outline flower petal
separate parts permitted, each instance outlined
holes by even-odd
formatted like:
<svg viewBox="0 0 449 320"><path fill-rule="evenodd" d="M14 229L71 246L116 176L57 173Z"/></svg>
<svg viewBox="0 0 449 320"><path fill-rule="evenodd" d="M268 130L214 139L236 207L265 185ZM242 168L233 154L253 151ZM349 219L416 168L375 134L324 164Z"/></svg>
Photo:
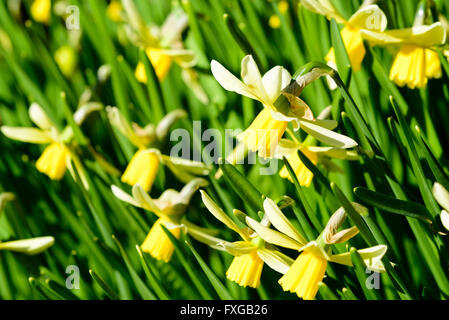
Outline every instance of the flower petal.
<svg viewBox="0 0 449 320"><path fill-rule="evenodd" d="M356 28L361 29L366 29L374 31L384 31L387 26L387 18L383 11L376 5L368 5L361 8L352 16L348 22L348 24Z"/></svg>
<svg viewBox="0 0 449 320"><path fill-rule="evenodd" d="M428 48L437 45L444 43L446 38L446 33L441 23L439 22L433 23L435 24L414 27L405 29L389 30L384 32L380 32L365 30L361 30L362 36L372 44L370 45L378 45L385 46L391 44L411 44Z"/></svg>
<svg viewBox="0 0 449 320"><path fill-rule="evenodd" d="M262 248L257 250L257 253L262 260L272 269L282 274L285 274L293 263L293 259L292 259L278 251L269 249Z"/></svg>
<svg viewBox="0 0 449 320"><path fill-rule="evenodd" d="M263 240L267 242L278 246L287 248L300 251L299 250L303 247L303 243L299 243L299 242L277 231L264 226L260 223L250 217L246 217L246 221L249 227L253 229Z"/></svg>
<svg viewBox="0 0 449 320"><path fill-rule="evenodd" d="M50 236L41 237L29 239L19 240L0 243L0 250L5 250L23 253L29 255L33 255L38 254L50 247L54 244L54 238Z"/></svg>
<svg viewBox="0 0 449 320"><path fill-rule="evenodd" d="M273 200L269 198L266 198L263 204L264 210L269 220L273 225L277 229L281 232L287 235L298 242L303 245L307 242L301 234L299 233L285 216Z"/></svg>
<svg viewBox="0 0 449 320"><path fill-rule="evenodd" d="M52 142L51 137L45 132L40 129L34 128L14 127L2 126L1 131L4 135L11 139L23 142L38 144L47 144Z"/></svg>
<svg viewBox="0 0 449 320"><path fill-rule="evenodd" d="M442 210L440 217L442 223L444 227L448 230L449 230L449 214L446 210Z"/></svg>
<svg viewBox="0 0 449 320"><path fill-rule="evenodd" d="M211 69L212 73L215 78L224 89L230 91L243 95L252 99L259 100L248 87L241 81L231 73L218 62L212 59L211 65Z"/></svg>
<svg viewBox="0 0 449 320"><path fill-rule="evenodd" d="M377 272L385 272L385 268L381 260L385 254L387 250L387 245L379 245L365 249L357 250L360 255L364 261L368 269ZM336 255L332 255L329 259L329 261L349 266L353 266L350 254L350 251L345 253Z"/></svg>
<svg viewBox="0 0 449 320"><path fill-rule="evenodd" d="M287 86L288 86L291 81L291 76L289 72L284 68L280 66L276 66L270 70L263 76L262 81L263 86L267 94L268 98L271 103L274 103L279 96L282 90Z"/></svg>
<svg viewBox="0 0 449 320"><path fill-rule="evenodd" d="M54 126L50 119L48 117L44 110L43 110L41 106L36 103L32 103L29 109L29 114L30 118L40 129L44 130L48 130Z"/></svg>
<svg viewBox="0 0 449 320"><path fill-rule="evenodd" d="M241 75L243 82L258 98L261 102L265 103L269 102L268 96L265 90L264 86L262 82L262 77L259 70L257 65L251 55L246 55L243 59L241 63Z"/></svg>
<svg viewBox="0 0 449 320"><path fill-rule="evenodd" d="M435 182L433 186L432 191L434 197L441 207L442 207L447 211L449 211L449 193L440 183L436 182Z"/></svg>
<svg viewBox="0 0 449 320"><path fill-rule="evenodd" d="M354 147L358 145L354 140L348 137L327 129L319 126L310 122L305 121L301 121L301 128L306 132L314 137L318 140L331 146L345 149Z"/></svg>
<svg viewBox="0 0 449 320"><path fill-rule="evenodd" d="M235 222L230 219L226 214L209 196L205 191L201 190L200 191L202 199L203 202L211 214L218 220L224 224L229 228L234 231L240 234L241 233L240 229L235 223Z"/></svg>
<svg viewBox="0 0 449 320"><path fill-rule="evenodd" d="M114 185L112 185L111 188L112 192L114 195L114 196L123 201L137 207L142 207L142 205L132 197L128 194L118 187Z"/></svg>

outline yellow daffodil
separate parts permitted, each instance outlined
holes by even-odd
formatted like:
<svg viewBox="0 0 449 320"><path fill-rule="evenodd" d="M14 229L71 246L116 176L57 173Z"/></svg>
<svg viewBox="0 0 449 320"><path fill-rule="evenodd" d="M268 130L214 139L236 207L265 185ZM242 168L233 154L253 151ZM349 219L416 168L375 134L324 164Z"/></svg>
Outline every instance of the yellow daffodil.
<svg viewBox="0 0 449 320"><path fill-rule="evenodd" d="M209 169L205 164L198 162L164 155L157 149L168 133L170 128L175 121L186 116L186 112L180 109L171 112L162 119L157 126L150 124L143 128L134 123L131 126L126 119L116 107L107 107L106 110L111 124L115 127L133 144L139 149L135 153L122 176L121 181L132 186L138 184L146 191L149 192L155 180L160 164L165 164L182 182L187 182L194 178L195 175L208 175Z"/></svg>
<svg viewBox="0 0 449 320"><path fill-rule="evenodd" d="M329 171L344 173L341 168L331 161L331 159L348 160L359 160L358 154L355 151L342 149L333 147L322 147L305 145L298 142L285 139L282 139L279 144L274 157L281 159L285 156L292 167L296 175L301 186L309 187L313 179L313 174L304 164L298 156L298 150L300 150L312 163L316 165L320 163ZM284 166L279 173L282 178L287 178L293 182L292 178L289 174L288 169Z"/></svg>
<svg viewBox="0 0 449 320"><path fill-rule="evenodd" d="M284 215L277 205L271 199L267 198L264 202L264 209L266 216L270 222L278 231L265 227L260 223L248 217L246 219L249 226L257 232L259 236L267 242L282 247L297 250L301 253L285 274L279 281L284 291L294 292L301 298L307 300L314 299L325 273L328 261L349 266L352 266L350 252L333 255L331 245L344 242L358 234L358 229L353 227L339 231L338 230L342 225L346 217L346 213L343 208L338 209L332 216L326 227L317 240L306 243L303 237L299 234L291 223ZM385 270L381 260L387 249L386 245L380 245L356 251L360 254L369 269L378 272L384 272ZM360 213L364 213L368 210L359 204L353 203L354 208Z"/></svg>
<svg viewBox="0 0 449 320"><path fill-rule="evenodd" d="M32 4L30 9L31 13L31 15L35 21L46 24L49 24L51 16L51 0L34 0Z"/></svg>
<svg viewBox="0 0 449 320"><path fill-rule="evenodd" d="M210 235L199 230L192 230L188 233L198 241L202 242L215 249L226 252L234 256L234 258L226 273L228 279L235 282L244 287L248 286L254 288L259 286L264 263L274 270L284 274L287 271L293 260L286 256L264 241L255 231L248 227L241 228L211 199L207 193L201 190L202 200L207 208L216 218L230 229L239 234L243 241L230 242ZM262 220L261 225L266 225L267 220ZM235 214L239 214L245 216L242 212L235 211Z"/></svg>
<svg viewBox="0 0 449 320"><path fill-rule="evenodd" d="M442 208L444 209L441 211L440 217L442 224L448 231L449 229L449 193L440 183L436 182L435 182L432 190L434 197Z"/></svg>
<svg viewBox="0 0 449 320"><path fill-rule="evenodd" d="M112 186L112 191L115 196L121 200L137 207L142 208L153 213L158 216L158 219L153 225L148 235L143 242L141 246L142 250L157 259L165 262L169 262L174 251L174 246L161 226L166 228L179 240L182 230L187 232L198 229L204 232L203 228L198 227L184 219L184 213L191 199L196 191L201 187L207 186L208 182L200 178L191 181L179 192L173 189L169 189L163 192L159 199L152 199L139 184L133 186L131 196L116 186Z"/></svg>
<svg viewBox="0 0 449 320"><path fill-rule="evenodd" d="M55 54L54 59L63 74L68 78L72 76L76 69L77 65L77 55L75 51L71 46L66 45L61 47L55 52Z"/></svg>
<svg viewBox="0 0 449 320"><path fill-rule="evenodd" d="M360 31L365 29L382 32L387 28L387 18L381 9L376 5L364 5L347 20L342 17L332 4L330 0L301 0L302 5L309 10L323 15L330 19L334 19L338 22L344 24L344 27L341 31L341 36L350 60L352 67L354 71L359 71L366 52ZM335 50L331 48L325 59L329 65L335 69L336 66Z"/></svg>
<svg viewBox="0 0 449 320"><path fill-rule="evenodd" d="M188 16L179 8L174 9L168 16L162 26L147 26L140 15L132 0L123 0L122 3L126 13L126 31L130 40L135 44L145 50L146 54L152 65L159 80L161 81L165 78L174 62L182 68L182 75L188 86L194 88L193 92L200 101L206 104L209 100L206 94L198 81L196 73L193 69L197 62L194 52L184 48L181 35L188 25ZM135 73L136 79L144 84L148 81L145 68L143 63L139 62L136 68Z"/></svg>
<svg viewBox="0 0 449 320"><path fill-rule="evenodd" d="M412 89L426 87L429 78L440 78L442 75L441 65L438 54L432 48L445 42L446 38L446 33L440 21L430 25L420 25L405 29L389 30L382 33L368 30L363 30L362 35L372 45L389 46L393 45L399 47L390 71L390 79L400 86L407 86Z"/></svg>
<svg viewBox="0 0 449 320"><path fill-rule="evenodd" d="M71 143L73 139L73 133L71 128L67 127L63 132L59 132L55 125L51 121L41 107L34 102L29 109L29 115L32 121L36 124L38 128L29 128L2 126L0 131L8 138L24 142L38 144L48 144L48 145L36 163L36 167L40 172L45 174L53 180L58 180L62 179L67 169L70 171L75 180L76 180L72 165L72 161L80 176L85 187L87 187L87 183L85 179L84 169L76 153L72 147ZM79 115L86 112L84 108L80 108L74 116L74 118L82 121L86 117L80 117ZM97 109L93 108L90 112Z"/></svg>
<svg viewBox="0 0 449 320"><path fill-rule="evenodd" d="M304 88L308 84L325 74L319 70L315 69L293 81L287 70L280 66L276 66L270 70L262 77L257 65L250 54L243 58L241 65L241 81L214 59L211 63L212 74L224 89L231 91L261 102L264 108L257 116L248 129L236 137L244 143L248 150L259 153L264 158L273 157L275 149L286 130L290 121L296 131L300 128L324 143L341 148L350 148L358 145L355 141L332 131L337 125L336 121L315 119L310 108L297 96ZM294 88L293 93L289 92L290 87ZM278 102L282 100L282 105Z"/></svg>

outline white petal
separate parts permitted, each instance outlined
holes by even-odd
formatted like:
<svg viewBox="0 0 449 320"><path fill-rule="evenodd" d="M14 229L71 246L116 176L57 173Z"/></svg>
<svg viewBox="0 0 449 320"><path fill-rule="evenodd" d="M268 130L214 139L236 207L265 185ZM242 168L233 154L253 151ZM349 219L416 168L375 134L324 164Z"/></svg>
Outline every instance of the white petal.
<svg viewBox="0 0 449 320"><path fill-rule="evenodd" d="M444 227L448 230L449 230L449 214L446 210L442 210L440 217L442 223Z"/></svg>
<svg viewBox="0 0 449 320"><path fill-rule="evenodd" d="M132 197L121 189L114 185L112 185L111 188L113 194L119 199L134 206L138 207L142 207L142 205Z"/></svg>
<svg viewBox="0 0 449 320"><path fill-rule="evenodd" d="M0 250L6 250L23 253L29 255L34 255L40 253L50 247L54 244L54 238L50 236L42 237L13 241L6 242L0 243Z"/></svg>
<svg viewBox="0 0 449 320"><path fill-rule="evenodd" d="M293 262L293 260L287 256L277 251L263 248L257 250L257 253L262 260L272 269L282 274L284 274L288 271L290 267Z"/></svg>
<svg viewBox="0 0 449 320"><path fill-rule="evenodd" d="M241 233L240 229L226 214L209 196L205 191L201 190L200 191L202 199L203 202L209 211L217 219L224 224L229 228L234 231L238 233Z"/></svg>
<svg viewBox="0 0 449 320"><path fill-rule="evenodd" d="M29 109L29 115L31 120L40 128L44 130L48 130L52 127L54 126L41 106L36 103L32 103Z"/></svg>
<svg viewBox="0 0 449 320"><path fill-rule="evenodd" d="M258 98L261 102L265 103L269 103L268 97L263 85L262 81L262 77L259 70L257 65L251 55L246 55L243 59L241 63L241 76L244 83Z"/></svg>
<svg viewBox="0 0 449 320"><path fill-rule="evenodd" d="M307 242L301 234L299 233L285 216L273 200L269 198L266 198L263 204L264 210L268 218L275 228L287 235L298 242L302 245L306 244Z"/></svg>
<svg viewBox="0 0 449 320"><path fill-rule="evenodd" d="M225 68L218 62L212 59L211 65L211 69L212 73L215 78L224 89L246 96L252 99L258 100L258 99L245 84L236 77Z"/></svg>
<svg viewBox="0 0 449 320"><path fill-rule="evenodd" d="M440 205L442 207L447 211L449 211L449 193L440 183L436 182L435 182L432 189L433 196L434 196L436 200Z"/></svg>
<svg viewBox="0 0 449 320"><path fill-rule="evenodd" d="M341 148L347 149L348 148L352 148L358 145L354 140L346 136L337 133L309 122L301 121L301 128L306 132L314 137L318 140L331 146Z"/></svg>
<svg viewBox="0 0 449 320"><path fill-rule="evenodd" d="M159 215L160 211L161 211L159 207L157 206L155 202L142 187L138 184L135 184L132 189L132 193L134 198L141 206L142 207L156 214L157 215Z"/></svg>
<svg viewBox="0 0 449 320"><path fill-rule="evenodd" d="M376 5L367 5L369 6L364 6L360 9L352 16L348 22L348 24L354 27L361 29L366 29L376 31L384 31L387 26L387 18L383 11Z"/></svg>
<svg viewBox="0 0 449 320"><path fill-rule="evenodd" d="M11 139L24 142L38 144L47 144L52 142L51 137L45 132L40 129L34 128L13 127L1 126L1 130L4 135Z"/></svg>
<svg viewBox="0 0 449 320"><path fill-rule="evenodd" d="M360 250L356 250L364 261L368 269L377 272L385 272L384 264L380 261L385 254L387 250L387 245L378 245L376 246ZM349 266L353 266L350 254L350 251L345 253L336 255L332 255L329 259L329 261Z"/></svg>
<svg viewBox="0 0 449 320"><path fill-rule="evenodd" d="M83 105L74 113L73 117L76 123L76 124L81 125L90 113L104 109L103 108L103 104L102 104L98 102L88 102Z"/></svg>
<svg viewBox="0 0 449 320"><path fill-rule="evenodd" d="M271 103L274 103L279 96L281 91L287 86L288 86L291 81L291 75L287 70L280 66L276 66L270 70L263 76L262 80L263 86L267 94L268 98Z"/></svg>
<svg viewBox="0 0 449 320"><path fill-rule="evenodd" d="M278 246L287 248L300 251L299 250L303 247L303 243L299 243L299 242L277 231L264 226L260 223L250 217L246 217L246 221L249 227L253 229L263 240L267 242Z"/></svg>

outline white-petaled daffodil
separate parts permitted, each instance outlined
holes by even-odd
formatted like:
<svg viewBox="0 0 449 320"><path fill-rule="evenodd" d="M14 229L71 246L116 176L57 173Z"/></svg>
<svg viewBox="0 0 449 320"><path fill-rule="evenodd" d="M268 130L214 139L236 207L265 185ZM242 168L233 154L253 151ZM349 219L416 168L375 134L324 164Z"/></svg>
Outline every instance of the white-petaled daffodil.
<svg viewBox="0 0 449 320"><path fill-rule="evenodd" d="M343 169L330 160L334 159L355 161L360 158L356 151L332 147L328 147L307 145L299 142L282 138L275 152L275 157L280 159L286 157L297 177L300 185L308 187L312 182L314 175L305 165L301 160L298 154L298 149L315 165L320 164L329 171L335 172L344 173ZM285 166L278 172L282 178L286 178L293 182L293 180Z"/></svg>
<svg viewBox="0 0 449 320"><path fill-rule="evenodd" d="M446 33L440 21L429 25L416 25L411 28L392 30L388 30L384 32L377 32L370 30L363 30L362 35L371 45L388 46L395 46L399 48L396 54L391 68L389 78L399 86L407 86L412 89L426 87L429 78L440 78L442 75L441 63L437 52L433 50L434 47L444 44L446 40Z"/></svg>
<svg viewBox="0 0 449 320"><path fill-rule="evenodd" d="M279 251L273 246L265 242L255 231L248 227L240 228L209 196L205 191L200 190L203 202L212 215L230 229L239 234L243 241L230 242L213 236L198 230L191 230L189 234L197 240L204 243L217 250L224 251L235 257L232 262L226 273L228 279L235 282L244 287L248 286L254 288L259 286L263 267L265 263L274 270L283 274L287 271L293 260ZM265 219L260 223L265 226L270 223ZM235 210L234 213L247 217L242 212ZM298 240L304 240L301 236Z"/></svg>
<svg viewBox="0 0 449 320"><path fill-rule="evenodd" d="M122 114L117 107L107 107L106 109L110 123L120 131L138 150L132 158L122 176L121 181L132 186L139 184L145 191L149 192L155 180L159 167L161 163L167 166L175 175L180 180L186 183L198 175L207 175L211 168L200 162L187 160L185 159L163 155L158 149L168 134L171 126L179 119L183 118L187 115L185 111L180 109L168 113L157 125L150 124L143 128L134 123L130 124Z"/></svg>
<svg viewBox="0 0 449 320"><path fill-rule="evenodd" d="M241 65L241 81L214 59L211 63L211 69L215 78L223 88L261 102L264 108L257 116L248 129L241 133L237 138L246 145L248 150L259 153L263 158L272 157L276 147L286 130L289 122L291 121L296 131L300 128L315 137L319 140L340 148L350 148L358 145L355 141L332 131L338 124L332 120L321 120L315 119L311 110L305 102L295 95L284 90L293 82L301 90L309 83L321 75L319 74L307 74L293 81L289 72L281 66L275 66L262 77L258 67L250 54L243 58ZM285 100L287 107L280 110L277 103L281 97Z"/></svg>
<svg viewBox="0 0 449 320"><path fill-rule="evenodd" d="M154 213L159 218L153 225L148 235L141 245L142 250L157 259L165 262L169 262L174 251L174 246L169 238L162 228L161 225L168 229L178 240L183 229L187 234L191 230L199 230L203 232L207 232L207 230L199 227L187 221L184 216L185 211L190 201L194 194L199 188L207 186L208 182L200 177L191 181L179 192L172 189L165 190L158 199L152 199L144 189L138 184L132 188L132 196L128 194L116 186L111 187L113 194L119 199L134 206L141 208Z"/></svg>
<svg viewBox="0 0 449 320"><path fill-rule="evenodd" d="M178 7L173 10L168 16L162 26L152 25L147 25L143 20L132 0L123 0L122 2L125 15L125 29L129 39L137 46L144 49L148 58L150 61L159 80L162 81L167 75L173 63L174 62L182 68L182 77L200 101L204 103L208 103L208 98L206 94L199 83L197 75L193 68L196 65L197 61L193 50L185 49L182 40L182 34L188 25L188 17L182 9ZM135 76L139 82L146 83L148 80L145 68L143 63L139 62L135 71Z"/></svg>
<svg viewBox="0 0 449 320"><path fill-rule="evenodd" d="M31 120L35 123L38 128L32 127L21 127L1 126L1 131L4 135L11 139L23 142L48 145L36 163L36 167L40 172L45 174L53 180L62 180L67 168L76 181L76 175L73 167L77 170L82 182L87 189L88 187L85 177L85 170L75 149L72 128L68 126L61 133L56 127L41 107L36 103L32 103L29 109L29 115ZM76 123L80 125L84 120L88 113L98 110L103 106L95 104L86 104L79 108L73 116Z"/></svg>
<svg viewBox="0 0 449 320"><path fill-rule="evenodd" d="M346 217L346 213L343 208L338 209L332 216L324 230L316 240L306 243L291 223L285 216L273 200L266 198L264 202L264 209L266 216L270 222L278 231L268 228L255 220L248 217L246 219L249 226L257 232L259 236L267 242L282 247L297 250L301 253L289 269L279 281L284 291L294 292L301 298L307 300L314 299L319 287L319 283L323 280L328 262L332 262L348 266L352 266L352 262L350 252L339 254L332 254L332 249L331 245L344 242L358 234L358 229L353 227L339 231L338 230L342 225ZM357 250L367 267L371 270L378 272L385 272L384 266L381 260L387 249L386 245L378 245L367 249ZM364 213L368 210L359 204L353 203L354 208L360 213Z"/></svg>
<svg viewBox="0 0 449 320"><path fill-rule="evenodd" d="M381 9L376 5L371 4L367 5L362 5L359 10L352 15L349 20L344 19L338 11L332 4L330 0L301 0L302 5L309 10L323 15L330 19L334 19L339 23L344 24L344 28L341 31L341 36L350 60L353 71L359 71L364 58L366 54L366 50L364 46L363 39L360 32L365 29L375 31L381 32L385 30L387 26L387 18ZM328 64L328 65L335 69L336 65L335 51L332 47L325 58Z"/></svg>

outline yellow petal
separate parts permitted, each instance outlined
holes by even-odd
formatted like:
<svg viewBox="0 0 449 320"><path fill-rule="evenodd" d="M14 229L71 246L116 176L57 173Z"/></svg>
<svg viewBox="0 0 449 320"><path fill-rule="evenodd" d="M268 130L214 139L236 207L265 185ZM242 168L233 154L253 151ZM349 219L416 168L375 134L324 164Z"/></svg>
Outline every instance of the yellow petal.
<svg viewBox="0 0 449 320"><path fill-rule="evenodd" d="M361 65L366 53L366 50L363 43L363 39L360 32L360 29L354 27L350 25L346 25L341 31L341 36L350 60L352 67L354 71L358 71L361 69ZM325 59L329 63L336 64L335 52L332 47Z"/></svg>
<svg viewBox="0 0 449 320"><path fill-rule="evenodd" d="M304 164L300 159L296 152L291 154L287 159L295 173L301 186L309 187L311 185L313 178L313 174ZM302 148L301 150L306 157L310 160L316 165L318 162L318 154L309 150L308 148ZM287 168L284 166L279 173L282 178L288 178L293 183L293 180L289 173Z"/></svg>
<svg viewBox="0 0 449 320"><path fill-rule="evenodd" d="M45 174L49 176L53 180L58 180L62 179L66 171L67 167L67 161L69 156L70 158L70 153L67 147L62 144L55 142L46 148L36 163L36 167L40 172Z"/></svg>
<svg viewBox="0 0 449 320"><path fill-rule="evenodd" d="M168 219L164 218L159 218L154 224L150 231L148 235L141 246L143 252L147 253L154 257L154 258L165 262L169 262L171 258L174 251L174 246L170 239L164 231L160 225L164 225L178 240L180 237L181 231L181 227L173 225Z"/></svg>
<svg viewBox="0 0 449 320"><path fill-rule="evenodd" d="M248 286L253 288L257 288L260 283L260 277L262 272L263 266L263 260L258 256L256 250L251 253L235 257L231 265L226 273L228 279L235 282L244 287Z"/></svg>
<svg viewBox="0 0 449 320"><path fill-rule="evenodd" d="M171 66L173 58L168 55L162 49L156 48L147 48L146 53L152 65L157 76L160 81L164 80ZM139 62L136 68L135 75L138 81L146 84L148 80L146 73L145 68L142 62Z"/></svg>
<svg viewBox="0 0 449 320"><path fill-rule="evenodd" d="M265 158L274 156L274 151L279 141L285 132L288 122L284 121L279 121L274 119L270 110L265 107L259 114L247 130L237 136L238 140L245 143L248 149L254 152L259 152L259 155Z"/></svg>
<svg viewBox="0 0 449 320"><path fill-rule="evenodd" d="M157 154L140 149L133 157L130 162L121 179L121 181L128 184L132 186L139 184L147 192L149 192L155 180L158 171L159 165L159 158Z"/></svg>
<svg viewBox="0 0 449 320"><path fill-rule="evenodd" d="M314 299L318 290L318 285L322 280L325 274L327 264L326 260L314 254L312 251L306 250L300 255L285 274L279 281L284 291L296 292L299 297L305 300L310 300Z"/></svg>
<svg viewBox="0 0 449 320"><path fill-rule="evenodd" d="M413 45L403 45L397 53L390 71L390 79L395 82L399 86L403 86L407 85L410 89L423 88L427 86L426 67L426 59L425 48Z"/></svg>

